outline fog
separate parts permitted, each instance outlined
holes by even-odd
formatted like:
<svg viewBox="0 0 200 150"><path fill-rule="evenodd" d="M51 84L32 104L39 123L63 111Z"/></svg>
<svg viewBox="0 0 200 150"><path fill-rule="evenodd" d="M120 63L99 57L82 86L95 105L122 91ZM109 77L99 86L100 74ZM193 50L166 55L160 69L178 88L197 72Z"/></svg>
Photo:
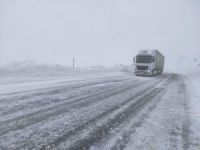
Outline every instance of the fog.
<svg viewBox="0 0 200 150"><path fill-rule="evenodd" d="M139 49L159 49L166 57L166 69L175 71L177 62L182 57L186 58L195 56L200 50L200 0L108 0L31 0L0 0L0 64L3 65L15 61L21 61L29 59L43 63L45 62L66 65L71 65L73 56L75 57L77 65L82 67L87 66L101 65L106 66L110 66L118 64L131 65L132 59Z"/></svg>

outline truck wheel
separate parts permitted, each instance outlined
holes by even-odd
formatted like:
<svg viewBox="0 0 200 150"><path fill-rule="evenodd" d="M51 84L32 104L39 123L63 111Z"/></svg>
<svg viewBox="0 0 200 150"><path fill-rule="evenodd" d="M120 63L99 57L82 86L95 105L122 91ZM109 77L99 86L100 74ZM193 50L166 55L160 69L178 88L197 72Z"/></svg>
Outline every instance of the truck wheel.
<svg viewBox="0 0 200 150"><path fill-rule="evenodd" d="M155 76L159 73L158 72L157 70L152 70L152 75Z"/></svg>
<svg viewBox="0 0 200 150"><path fill-rule="evenodd" d="M161 70L158 70L158 74L160 75L161 74Z"/></svg>

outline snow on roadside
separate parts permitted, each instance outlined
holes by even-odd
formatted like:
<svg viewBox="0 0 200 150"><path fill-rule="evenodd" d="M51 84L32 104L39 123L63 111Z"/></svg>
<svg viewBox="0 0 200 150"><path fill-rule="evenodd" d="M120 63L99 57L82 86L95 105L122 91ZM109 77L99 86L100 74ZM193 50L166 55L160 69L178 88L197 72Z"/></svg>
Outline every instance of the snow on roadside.
<svg viewBox="0 0 200 150"><path fill-rule="evenodd" d="M194 72L192 72L186 76L186 80L185 81L188 93L187 92L190 103L189 105L190 119L190 148L188 149L195 150L199 150L200 148L200 71L198 72L192 71Z"/></svg>
<svg viewBox="0 0 200 150"><path fill-rule="evenodd" d="M160 101L161 102L157 103L156 109L151 112L147 117L141 126L135 128L135 133L131 135L130 140L131 142L127 144L126 150L131 150L135 149L140 150L172 150L172 149L176 150L180 150L184 149L184 146L187 141L185 140L183 136L184 132L183 126L186 118L185 117L185 111L183 106L184 104L183 98L184 96L184 91L183 87L182 82L178 81L177 82L173 82L167 89L164 94L160 97Z"/></svg>

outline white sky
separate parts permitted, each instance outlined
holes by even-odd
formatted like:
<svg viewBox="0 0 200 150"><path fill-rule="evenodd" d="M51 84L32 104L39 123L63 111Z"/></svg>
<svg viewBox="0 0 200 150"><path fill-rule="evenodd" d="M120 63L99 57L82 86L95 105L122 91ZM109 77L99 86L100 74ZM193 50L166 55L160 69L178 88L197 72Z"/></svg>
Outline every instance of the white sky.
<svg viewBox="0 0 200 150"><path fill-rule="evenodd" d="M79 66L101 65L108 66L116 64L123 64L127 65L132 63L132 59L139 49L159 49L166 57L167 67L173 66L178 57L191 55L200 52L200 0L0 0L0 64L6 64L15 61L20 61L30 59L40 62L48 62L66 65L71 65L73 57L76 57Z"/></svg>

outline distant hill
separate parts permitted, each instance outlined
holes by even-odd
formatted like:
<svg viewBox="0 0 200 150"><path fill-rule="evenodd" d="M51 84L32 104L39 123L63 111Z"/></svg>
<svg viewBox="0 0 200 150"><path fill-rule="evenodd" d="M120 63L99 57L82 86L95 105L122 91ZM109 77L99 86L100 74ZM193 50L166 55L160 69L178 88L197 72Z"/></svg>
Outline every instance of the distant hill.
<svg viewBox="0 0 200 150"><path fill-rule="evenodd" d="M14 62L4 66L0 66L0 76L41 76L56 75L60 75L68 73L74 71L72 68L73 67L66 67L61 65L55 64L40 64L35 62L31 60L25 60L27 61L15 62Z"/></svg>
<svg viewBox="0 0 200 150"><path fill-rule="evenodd" d="M85 74L86 74L98 72L102 72L121 71L127 71L130 67L125 66L120 64L112 67L95 66L85 67L82 68L78 67L75 69L69 66L64 66L57 64L41 64L31 60L25 60L27 61L15 62L14 62L4 66L0 66L0 77L7 77L26 76L30 76L28 77L35 76L62 76L80 74L78 75Z"/></svg>
<svg viewBox="0 0 200 150"><path fill-rule="evenodd" d="M69 67L65 67L61 65L55 64L41 64L34 62L36 61L29 60L25 60L27 61L15 62L11 63L7 65L1 67L1 69L12 71L28 70L35 69L48 69L46 68L51 69L73 69Z"/></svg>

